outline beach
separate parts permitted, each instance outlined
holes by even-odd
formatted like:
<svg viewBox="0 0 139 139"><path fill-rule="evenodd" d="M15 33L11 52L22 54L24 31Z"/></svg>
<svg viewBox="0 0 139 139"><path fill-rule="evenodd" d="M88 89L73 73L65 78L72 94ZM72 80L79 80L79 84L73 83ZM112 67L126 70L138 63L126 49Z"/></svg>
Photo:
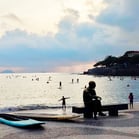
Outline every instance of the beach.
<svg viewBox="0 0 139 139"><path fill-rule="evenodd" d="M0 124L0 139L7 139L11 138L16 139L93 139L101 139L99 138L107 139L105 138L114 139L137 139L139 136L139 131L138 133L139 127L139 121L138 123L139 115L139 103L135 103L133 109L123 110L119 111L119 116L117 117L112 117L108 116L104 117L98 117L98 120L90 119L84 119L82 115L80 117L68 122L58 121L44 121L47 123L40 126L42 127L31 129L24 129L12 127L8 126L9 125ZM42 111L46 112L45 110Z"/></svg>

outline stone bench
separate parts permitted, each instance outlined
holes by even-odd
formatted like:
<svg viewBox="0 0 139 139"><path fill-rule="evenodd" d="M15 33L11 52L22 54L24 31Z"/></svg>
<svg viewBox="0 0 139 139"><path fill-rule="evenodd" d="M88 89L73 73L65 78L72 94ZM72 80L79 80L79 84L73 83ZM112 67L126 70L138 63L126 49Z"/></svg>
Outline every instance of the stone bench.
<svg viewBox="0 0 139 139"><path fill-rule="evenodd" d="M109 116L118 116L118 110L124 110L128 109L128 104L112 104L110 105L103 105L102 107L102 111L108 111ZM72 108L72 112L75 113L81 114L82 112L84 114L84 118L88 118L89 117L89 113L86 111L85 107L81 107L73 106Z"/></svg>

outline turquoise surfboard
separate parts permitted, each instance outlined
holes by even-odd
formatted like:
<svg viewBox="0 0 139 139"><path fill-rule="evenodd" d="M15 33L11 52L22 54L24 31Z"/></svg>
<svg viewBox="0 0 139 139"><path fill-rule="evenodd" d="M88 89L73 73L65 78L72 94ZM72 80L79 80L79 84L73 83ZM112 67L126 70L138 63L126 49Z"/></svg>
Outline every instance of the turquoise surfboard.
<svg viewBox="0 0 139 139"><path fill-rule="evenodd" d="M28 118L29 119L25 118L27 119L18 116L18 117L13 115L5 114L0 114L0 123L2 123L10 126L19 127L23 127L21 128L25 127L23 128L28 127L33 127L38 126L42 124L44 124L44 122Z"/></svg>

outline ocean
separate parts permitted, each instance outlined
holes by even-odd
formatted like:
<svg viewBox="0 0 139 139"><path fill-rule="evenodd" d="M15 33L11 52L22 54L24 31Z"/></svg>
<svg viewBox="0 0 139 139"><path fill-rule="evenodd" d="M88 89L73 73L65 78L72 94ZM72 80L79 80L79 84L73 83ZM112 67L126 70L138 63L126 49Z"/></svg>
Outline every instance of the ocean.
<svg viewBox="0 0 139 139"><path fill-rule="evenodd" d="M88 86L88 82L92 80L96 82L96 89L97 95L102 97L102 104L129 103L128 96L131 91L134 95L134 100L135 102L139 102L139 77L111 77L87 75L76 74L62 73L22 73L18 74L16 73L12 73L10 74L0 74L0 112L14 111L21 110L44 109L49 108L51 109L56 108L60 108L61 106L61 101L58 100L63 96L71 98L67 99L66 98L66 103L67 107L69 107L83 105L83 99L82 97L84 88ZM61 89L60 86L60 81L61 83Z"/></svg>

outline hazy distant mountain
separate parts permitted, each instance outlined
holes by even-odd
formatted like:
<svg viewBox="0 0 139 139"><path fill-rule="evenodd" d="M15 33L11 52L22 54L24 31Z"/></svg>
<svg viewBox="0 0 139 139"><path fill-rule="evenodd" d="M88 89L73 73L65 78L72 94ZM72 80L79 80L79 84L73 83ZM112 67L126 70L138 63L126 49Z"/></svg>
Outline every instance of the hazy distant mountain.
<svg viewBox="0 0 139 139"><path fill-rule="evenodd" d="M0 73L14 73L14 71L10 70L5 70Z"/></svg>

